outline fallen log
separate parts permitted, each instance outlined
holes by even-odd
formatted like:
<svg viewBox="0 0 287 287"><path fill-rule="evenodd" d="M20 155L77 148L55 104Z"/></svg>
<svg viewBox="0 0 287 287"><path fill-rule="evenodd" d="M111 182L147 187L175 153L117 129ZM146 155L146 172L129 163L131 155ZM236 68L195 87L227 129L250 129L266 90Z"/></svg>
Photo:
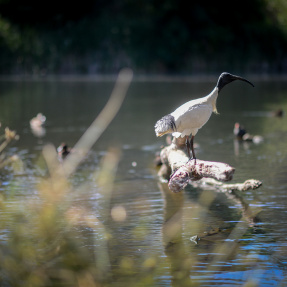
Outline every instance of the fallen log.
<svg viewBox="0 0 287 287"><path fill-rule="evenodd" d="M196 161L196 165L194 160L190 160L185 164L177 169L175 173L171 177L168 185L170 189L174 192L178 192L185 188L187 184L191 181L197 181L201 179L206 177L215 179L219 181L227 181L232 180L235 169L227 164L218 162L213 162L198 160Z"/></svg>
<svg viewBox="0 0 287 287"><path fill-rule="evenodd" d="M231 193L234 191L246 191L251 189L252 190L259 188L262 184L262 182L258 180L254 179L249 179L242 183L226 184L224 183L211 178L204 178L198 182L193 182L193 186L199 188L211 189L213 190L216 188L218 192L227 192Z"/></svg>
<svg viewBox="0 0 287 287"><path fill-rule="evenodd" d="M243 183L231 184L223 184L223 182L232 180L235 170L235 169L226 163L205 161L197 159L195 160L189 160L186 150L184 138L173 138L173 139L170 145L163 148L160 154L160 157L162 165L158 173L159 177L169 180L168 186L171 191L175 192L179 192L185 188L189 183L196 187L207 187L207 185L213 189L223 192L235 190L243 191L249 189L256 189L262 184L259 180L249 179Z"/></svg>

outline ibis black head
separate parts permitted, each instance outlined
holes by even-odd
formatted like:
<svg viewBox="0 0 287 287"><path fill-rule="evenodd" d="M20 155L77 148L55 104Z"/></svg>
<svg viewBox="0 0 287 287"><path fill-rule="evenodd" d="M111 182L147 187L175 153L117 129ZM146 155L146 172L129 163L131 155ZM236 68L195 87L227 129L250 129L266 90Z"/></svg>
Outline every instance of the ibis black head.
<svg viewBox="0 0 287 287"><path fill-rule="evenodd" d="M223 87L228 84L232 82L232 81L239 80L244 81L248 83L254 87L254 86L251 82L246 79L239 76L233 75L229 73L225 72L220 75L220 76L217 83L218 92L220 92Z"/></svg>

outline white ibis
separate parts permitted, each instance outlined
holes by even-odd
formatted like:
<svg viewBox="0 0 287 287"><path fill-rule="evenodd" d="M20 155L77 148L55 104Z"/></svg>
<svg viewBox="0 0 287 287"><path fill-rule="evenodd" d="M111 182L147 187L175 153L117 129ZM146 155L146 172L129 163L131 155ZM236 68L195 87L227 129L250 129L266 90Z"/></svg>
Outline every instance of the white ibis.
<svg viewBox="0 0 287 287"><path fill-rule="evenodd" d="M155 130L156 136L162 136L170 133L177 138L180 137L186 137L186 144L188 155L191 160L190 149L192 150L193 159L197 160L196 159L194 151L193 142L194 138L198 131L209 119L212 113L212 112L217 113L216 105L216 101L219 93L225 85L235 80L239 80L244 81L248 83L254 87L254 85L249 81L239 76L233 75L229 73L225 72L220 75L217 84L210 94L204 97L192 100L187 102L179 107L173 112L165 116L156 122L155 126ZM191 140L188 139L191 134Z"/></svg>

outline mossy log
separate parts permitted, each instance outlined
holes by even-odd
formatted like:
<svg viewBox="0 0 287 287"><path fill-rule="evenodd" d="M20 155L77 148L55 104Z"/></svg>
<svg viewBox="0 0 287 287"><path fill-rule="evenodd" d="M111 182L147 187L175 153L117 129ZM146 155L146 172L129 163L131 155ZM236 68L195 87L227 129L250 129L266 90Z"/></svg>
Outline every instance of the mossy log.
<svg viewBox="0 0 287 287"><path fill-rule="evenodd" d="M178 192L184 189L189 183L197 187L205 187L214 189L217 191L223 192L237 190L243 191L249 189L256 189L262 184L259 180L249 179L243 183L229 184L222 183L232 180L235 170L236 169L225 163L205 161L196 159L196 163L193 159L189 160L186 150L185 142L185 138L173 138L171 144L163 148L160 154L160 160L162 164L158 174L162 178L170 180L168 184L170 190L174 192Z"/></svg>

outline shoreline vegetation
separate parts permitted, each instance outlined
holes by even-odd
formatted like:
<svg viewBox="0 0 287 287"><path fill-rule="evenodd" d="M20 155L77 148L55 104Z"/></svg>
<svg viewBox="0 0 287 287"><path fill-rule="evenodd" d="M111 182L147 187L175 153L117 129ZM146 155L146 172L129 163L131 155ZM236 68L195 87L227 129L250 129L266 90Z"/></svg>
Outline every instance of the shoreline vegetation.
<svg viewBox="0 0 287 287"><path fill-rule="evenodd" d="M150 1L141 1L114 0L106 2L93 0L83 0L80 4L66 1L50 1L44 7L37 2L29 1L6 0L0 2L0 75L36 75L40 77L52 75L88 75L117 74L122 67L130 67L135 74L186 75L217 74L223 71L231 71L235 74L287 74L287 6L285 0L272 1L268 0L242 0L238 2L235 10L228 1L206 2L197 2L180 0Z"/></svg>

